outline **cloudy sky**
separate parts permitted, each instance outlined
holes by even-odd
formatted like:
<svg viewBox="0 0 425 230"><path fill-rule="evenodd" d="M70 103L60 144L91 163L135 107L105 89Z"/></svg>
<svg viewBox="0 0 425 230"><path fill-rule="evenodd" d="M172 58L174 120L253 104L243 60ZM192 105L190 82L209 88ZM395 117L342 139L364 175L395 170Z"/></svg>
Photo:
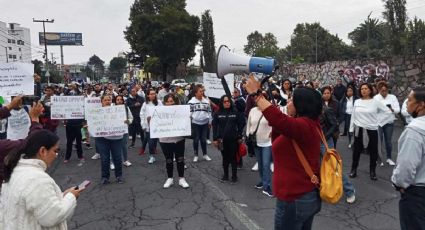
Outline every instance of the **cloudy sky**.
<svg viewBox="0 0 425 230"><path fill-rule="evenodd" d="M291 34L296 24L304 22L320 22L322 26L348 43L347 34L365 20L368 14L372 11L372 17L382 19L383 4L381 0L328 0L322 1L310 0L187 0L187 11L192 14L200 16L204 10L210 9L213 19L217 46L225 44L237 53L243 53L243 48L248 34L256 30L262 33L272 32L277 38L281 48L289 44ZM17 0L0 0L0 21L9 23L14 22L31 29L32 54L34 58L41 59L43 49L38 44L38 32L42 31L42 23L33 23L31 19L55 19L54 24L46 24L46 32L78 32L83 33L83 47L64 47L65 64L86 62L94 53L107 63L121 51L129 51L129 46L123 35L125 28L129 23L128 19L130 7L134 0ZM412 19L415 15L425 20L425 0L407 0L408 16ZM60 53L58 47L48 46L49 58L51 51L59 63ZM194 61L199 60L195 56Z"/></svg>

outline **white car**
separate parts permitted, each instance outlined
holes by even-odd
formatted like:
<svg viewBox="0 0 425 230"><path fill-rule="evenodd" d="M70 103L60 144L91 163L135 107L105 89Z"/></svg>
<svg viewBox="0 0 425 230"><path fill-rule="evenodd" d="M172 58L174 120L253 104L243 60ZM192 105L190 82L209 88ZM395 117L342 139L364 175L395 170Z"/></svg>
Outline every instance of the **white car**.
<svg viewBox="0 0 425 230"><path fill-rule="evenodd" d="M184 80L186 79L174 79L173 81L172 79L171 85L174 86L185 87L188 83Z"/></svg>

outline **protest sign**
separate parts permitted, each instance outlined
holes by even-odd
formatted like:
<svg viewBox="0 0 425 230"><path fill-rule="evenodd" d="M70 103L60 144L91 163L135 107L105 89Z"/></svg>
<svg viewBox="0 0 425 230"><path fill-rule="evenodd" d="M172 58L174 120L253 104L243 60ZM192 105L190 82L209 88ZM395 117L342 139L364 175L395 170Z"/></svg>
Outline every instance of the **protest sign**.
<svg viewBox="0 0 425 230"><path fill-rule="evenodd" d="M203 77L203 82L205 89L205 95L209 97L217 98L221 98L221 96L225 95L225 93L224 88L222 84L221 79L218 78L216 73L208 73L204 72ZM228 85L230 92L233 92L234 88L234 74L228 74L224 76Z"/></svg>
<svg viewBox="0 0 425 230"><path fill-rule="evenodd" d="M119 106L98 107L88 108L87 113L87 117L88 129L90 134L95 137L102 137L117 136L122 135L128 132L128 125L125 123L126 117L125 105L117 105Z"/></svg>
<svg viewBox="0 0 425 230"><path fill-rule="evenodd" d="M23 95L34 95L34 80L33 76L34 68L33 64L27 63L14 62L12 63L0 63L0 96L14 96L22 94Z"/></svg>
<svg viewBox="0 0 425 230"><path fill-rule="evenodd" d="M151 107L149 113L151 114L150 127L150 138L176 137L185 136L190 136L191 134L190 105L175 105L173 106L157 106Z"/></svg>
<svg viewBox="0 0 425 230"><path fill-rule="evenodd" d="M51 101L51 119L84 119L84 96L52 96Z"/></svg>
<svg viewBox="0 0 425 230"><path fill-rule="evenodd" d="M90 98L85 98L84 108L85 112L85 119L89 120L88 115L89 114L88 111L89 109L102 107L101 100L101 98L99 97L88 97Z"/></svg>
<svg viewBox="0 0 425 230"><path fill-rule="evenodd" d="M31 124L29 115L28 114L24 108L19 109L21 110L12 110L10 111L11 115L8 119L7 134L7 139L14 140L25 139L28 135L29 129Z"/></svg>

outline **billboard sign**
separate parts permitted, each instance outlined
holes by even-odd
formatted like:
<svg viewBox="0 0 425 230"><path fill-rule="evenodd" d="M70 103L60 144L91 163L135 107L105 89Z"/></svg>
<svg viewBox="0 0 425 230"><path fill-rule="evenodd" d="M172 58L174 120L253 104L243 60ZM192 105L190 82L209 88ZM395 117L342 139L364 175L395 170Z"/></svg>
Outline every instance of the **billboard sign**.
<svg viewBox="0 0 425 230"><path fill-rule="evenodd" d="M46 32L46 41L47 45L70 45L81 46L82 44L82 33L71 33L51 32ZM44 36L43 32L39 32L39 43L40 45L44 45Z"/></svg>

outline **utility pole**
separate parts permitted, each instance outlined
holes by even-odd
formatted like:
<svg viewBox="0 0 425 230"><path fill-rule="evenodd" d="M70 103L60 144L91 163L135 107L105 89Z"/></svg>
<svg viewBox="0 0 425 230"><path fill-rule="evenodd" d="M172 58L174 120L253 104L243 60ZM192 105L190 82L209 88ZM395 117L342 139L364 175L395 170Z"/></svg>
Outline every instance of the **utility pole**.
<svg viewBox="0 0 425 230"><path fill-rule="evenodd" d="M367 30L367 42L366 40L367 44L367 58L369 58L370 54L369 39L369 29L370 21L370 17L373 11L372 10L368 16L367 21L367 26L366 24Z"/></svg>
<svg viewBox="0 0 425 230"><path fill-rule="evenodd" d="M48 20L50 19L42 20L35 20L33 17L33 22L39 22L43 23L43 35L44 39L45 53L44 52L45 58L46 70L48 73L48 58L47 45L46 34L45 27L45 23L54 23L54 19ZM50 80L48 76L48 85L50 85Z"/></svg>

